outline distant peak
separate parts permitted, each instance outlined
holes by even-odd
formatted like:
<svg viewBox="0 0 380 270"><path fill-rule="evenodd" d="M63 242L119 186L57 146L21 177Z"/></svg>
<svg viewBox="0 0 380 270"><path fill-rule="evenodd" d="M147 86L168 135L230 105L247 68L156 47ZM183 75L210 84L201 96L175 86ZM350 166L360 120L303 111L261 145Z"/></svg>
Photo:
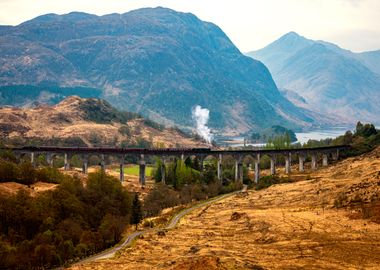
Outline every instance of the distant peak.
<svg viewBox="0 0 380 270"><path fill-rule="evenodd" d="M304 40L305 38L297 33L293 31L289 32L281 37L280 40Z"/></svg>
<svg viewBox="0 0 380 270"><path fill-rule="evenodd" d="M283 36L290 36L301 37L299 34L293 31L291 31L286 34Z"/></svg>

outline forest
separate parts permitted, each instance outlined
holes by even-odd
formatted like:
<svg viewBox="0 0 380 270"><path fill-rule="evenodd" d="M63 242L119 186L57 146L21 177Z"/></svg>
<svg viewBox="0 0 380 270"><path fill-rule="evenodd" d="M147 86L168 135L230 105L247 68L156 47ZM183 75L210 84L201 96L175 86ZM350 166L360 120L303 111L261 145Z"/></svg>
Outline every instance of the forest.
<svg viewBox="0 0 380 270"><path fill-rule="evenodd" d="M17 194L0 197L0 269L29 269L50 268L63 265L68 265L80 259L99 252L120 242L122 238L122 232L130 226L137 226L143 218L160 214L162 209L205 199L241 188L241 184L232 181L224 185L217 180L215 175L216 169L213 164L206 164L203 173L200 173L199 161L185 163L178 160L168 166L168 185L157 183L151 192L141 201L137 193L133 194L127 191L121 184L119 180L101 171L90 173L85 181L77 176L70 176L53 167L41 166L34 168L29 161L16 158L12 153L2 151L0 155L0 182L16 182L29 186L37 182L45 182L58 184L56 188L33 196L26 190L20 190ZM156 169L155 176L159 183L158 174Z"/></svg>
<svg viewBox="0 0 380 270"><path fill-rule="evenodd" d="M118 181L102 172L89 174L86 186L77 178L68 176L62 177L62 181L56 189L44 192L38 196L32 197L28 192L21 190L16 195L8 197L4 196L0 197L0 269L22 269L49 268L71 262L75 259L84 257L100 251L117 243L121 240L121 234L131 218L131 195L123 189Z"/></svg>

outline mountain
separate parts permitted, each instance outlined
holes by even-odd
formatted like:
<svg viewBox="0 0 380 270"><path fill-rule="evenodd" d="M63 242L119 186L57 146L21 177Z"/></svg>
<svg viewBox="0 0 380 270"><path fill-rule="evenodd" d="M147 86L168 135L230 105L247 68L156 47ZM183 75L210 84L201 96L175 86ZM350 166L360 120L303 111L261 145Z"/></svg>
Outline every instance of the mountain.
<svg viewBox="0 0 380 270"><path fill-rule="evenodd" d="M302 107L336 116L351 122L355 122L359 120L379 123L380 115L380 79L379 70L380 51L356 53L341 48L334 44L328 42L311 40L301 36L294 32L290 32L261 50L246 53L250 56L263 62L268 67L281 91L295 104Z"/></svg>
<svg viewBox="0 0 380 270"><path fill-rule="evenodd" d="M112 14L101 16L75 12L64 15L49 14L41 16L13 27L1 27L0 48L0 87L16 87L13 92L17 95L17 88L33 87L45 92L43 97L52 97L52 102L65 97L65 89L82 88L100 89L101 93L94 96L104 98L118 108L140 113L162 123L183 126L193 126L191 111L196 104L210 109L210 127L226 133L236 132L241 133L278 124L291 128L308 127L320 124L315 121L311 112L296 107L280 94L268 70L263 64L244 55L239 51L219 27L211 23L202 21L192 14L179 12L159 7L141 9L122 14ZM17 104L30 104L30 98L24 100L19 95ZM0 98L1 104L13 104L6 101Z"/></svg>
<svg viewBox="0 0 380 270"><path fill-rule="evenodd" d="M208 145L202 142L189 137L176 129L170 128L165 128L148 119L145 119L134 113L118 111L107 102L103 100L91 98L85 99L74 96L66 98L59 103L52 106L42 105L31 108L6 107L0 108L0 138L3 143L17 145L22 145L29 144L38 145L87 146L149 147L208 147Z"/></svg>

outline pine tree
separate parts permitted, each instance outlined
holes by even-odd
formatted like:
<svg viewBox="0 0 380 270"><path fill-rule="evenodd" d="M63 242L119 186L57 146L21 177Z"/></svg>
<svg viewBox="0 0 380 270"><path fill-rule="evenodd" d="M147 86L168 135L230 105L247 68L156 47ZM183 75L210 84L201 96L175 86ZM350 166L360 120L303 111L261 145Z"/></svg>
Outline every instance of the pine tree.
<svg viewBox="0 0 380 270"><path fill-rule="evenodd" d="M142 219L142 208L141 203L139 199L139 194L137 193L136 192L132 203L131 225L132 224L135 224L136 231L138 225Z"/></svg>

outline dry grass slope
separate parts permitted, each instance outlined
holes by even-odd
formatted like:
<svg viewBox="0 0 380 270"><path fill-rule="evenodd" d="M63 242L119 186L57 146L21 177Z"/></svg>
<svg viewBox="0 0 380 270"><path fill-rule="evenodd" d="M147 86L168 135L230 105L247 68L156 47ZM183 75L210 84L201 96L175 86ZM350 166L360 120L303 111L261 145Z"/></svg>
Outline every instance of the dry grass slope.
<svg viewBox="0 0 380 270"><path fill-rule="evenodd" d="M311 179L293 183L276 185L262 191L249 191L247 195L240 194L194 212L185 217L176 228L163 235L151 233L138 240L134 246L126 249L116 258L91 263L73 267L72 269L191 269L379 269L380 261L380 225L367 220L348 218L353 210L333 207L336 200L342 193L346 195L347 206L355 202L355 197L360 196L365 200L370 200L379 195L380 181L380 147L371 153L342 161L337 164L302 177Z"/></svg>
<svg viewBox="0 0 380 270"><path fill-rule="evenodd" d="M206 145L191 138L185 137L175 130L171 129L166 129L160 130L145 124L143 119L138 118L130 120L125 123L116 122L100 123L88 120L83 109L83 104L90 102L97 106L93 99L82 99L76 96L72 96L53 106L41 106L29 109L5 107L0 109L0 136L8 138L20 137L30 139L34 138L43 139L48 139L57 138L64 139L78 137L89 146L93 146L95 140L100 145L108 145L125 141L136 142L138 138L150 141L155 145L170 147L182 146L183 147L205 147ZM102 102L98 100L98 106L105 106ZM123 131L127 126L128 132Z"/></svg>

